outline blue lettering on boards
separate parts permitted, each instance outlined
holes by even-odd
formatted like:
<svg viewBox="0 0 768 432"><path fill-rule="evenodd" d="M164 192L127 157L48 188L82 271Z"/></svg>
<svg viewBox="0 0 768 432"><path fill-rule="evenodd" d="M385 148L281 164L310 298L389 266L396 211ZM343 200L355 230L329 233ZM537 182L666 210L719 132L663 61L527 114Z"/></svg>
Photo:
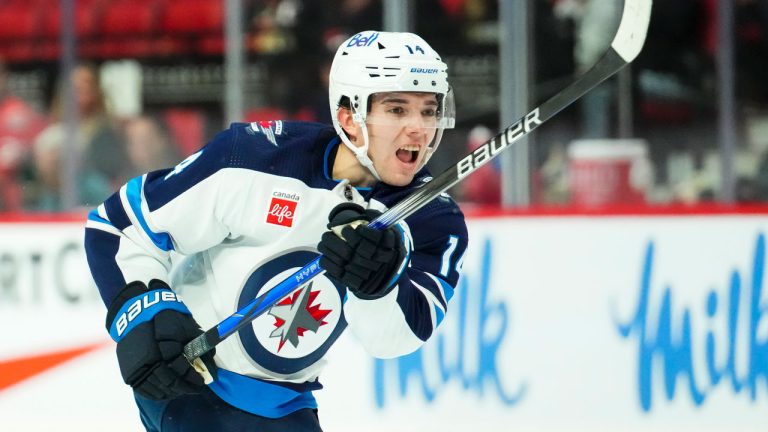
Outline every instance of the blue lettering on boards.
<svg viewBox="0 0 768 432"><path fill-rule="evenodd" d="M616 324L620 337L637 342L637 389L641 408L647 412L653 410L653 372L662 372L666 400L674 400L678 383L686 383L689 396L696 406L701 406L716 387L725 386L736 395L746 392L752 402L756 401L759 389L768 396L768 336L759 334L760 322L768 318L768 305L762 299L765 268L765 237L762 233L757 236L752 265L751 279L744 285L747 278L735 269L730 273L727 293L711 289L702 303L703 314L697 315L697 310L686 307L677 312L672 308L673 287L665 286L659 305L649 302L654 256L654 244L650 241L646 250L636 309L630 321ZM712 328L717 320L724 320L727 330L725 338L721 336L719 345ZM692 331L693 324L707 323L709 329L703 339L694 338ZM694 354L703 350L693 350L697 346L704 346L704 361L694 361ZM742 307L742 295L748 296L748 307ZM706 370L695 370L695 365L706 365ZM653 368L654 363L664 365L660 371ZM736 365L746 365L746 370L739 370ZM651 322L651 317L657 317L658 322ZM738 325L745 322L749 325Z"/></svg>
<svg viewBox="0 0 768 432"><path fill-rule="evenodd" d="M430 342L436 344L437 362L428 359L420 349L411 354L391 360L376 359L374 366L374 386L376 406L385 409L388 399L397 397L404 398L409 392L420 391L427 403L433 403L441 389L452 383L458 383L465 391L472 391L481 397L495 395L504 404L510 406L519 403L526 394L527 383L519 383L514 390L502 381L499 373L504 361L500 356L499 349L504 341L509 327L508 308L504 302L491 303L488 297L492 272L492 247L490 239L484 241L479 277L470 277L465 274L459 281L457 293L451 306L453 313L457 314L459 335L441 333L435 334ZM397 395L385 395L385 381L396 379L399 391ZM458 348L455 353L449 355L446 349L446 338L457 338ZM475 325L469 325L468 315L473 313L479 315L479 322ZM478 359L476 371L467 364L466 359L471 356ZM439 381L430 380L426 371L438 370ZM420 386L415 389L408 386L415 380ZM469 305L477 305L478 311L469 311ZM468 340L477 341L477 345L468 345ZM469 301L469 295L478 297Z"/></svg>

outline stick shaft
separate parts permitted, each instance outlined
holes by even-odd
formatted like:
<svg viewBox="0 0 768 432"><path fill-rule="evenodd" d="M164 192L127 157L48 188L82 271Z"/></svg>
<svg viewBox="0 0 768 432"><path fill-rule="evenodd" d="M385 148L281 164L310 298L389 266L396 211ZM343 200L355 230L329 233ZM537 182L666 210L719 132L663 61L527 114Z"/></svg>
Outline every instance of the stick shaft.
<svg viewBox="0 0 768 432"><path fill-rule="evenodd" d="M385 229L411 215L446 190L497 156L505 149L528 134L626 64L612 49L593 69L567 88L531 112L462 159L455 165L451 167L372 221L369 226L379 229ZM319 263L319 256L271 289L250 302L234 314L222 321L218 325L187 344L184 349L185 357L191 361L214 348L217 344L239 330L272 307L276 303L324 272Z"/></svg>
<svg viewBox="0 0 768 432"><path fill-rule="evenodd" d="M595 66L570 85L508 127L459 161L372 221L369 226L379 229L385 229L409 216L448 189L496 157L504 150L531 132L599 84L613 75L635 58L644 42L652 0L626 0L624 14L617 34L611 47ZM184 349L184 355L190 362L212 349L219 343L267 311L276 303L324 272L319 264L320 256L288 277L271 289L250 302L235 313L187 344Z"/></svg>

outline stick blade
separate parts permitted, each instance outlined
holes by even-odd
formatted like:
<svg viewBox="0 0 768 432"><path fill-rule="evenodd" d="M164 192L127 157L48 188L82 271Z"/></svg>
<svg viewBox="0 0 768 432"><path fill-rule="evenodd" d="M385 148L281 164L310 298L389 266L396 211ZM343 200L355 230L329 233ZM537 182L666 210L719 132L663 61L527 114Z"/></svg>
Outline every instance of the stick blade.
<svg viewBox="0 0 768 432"><path fill-rule="evenodd" d="M628 63L635 59L642 49L645 41L651 14L652 0L625 0L623 12L620 24L611 46L624 60Z"/></svg>

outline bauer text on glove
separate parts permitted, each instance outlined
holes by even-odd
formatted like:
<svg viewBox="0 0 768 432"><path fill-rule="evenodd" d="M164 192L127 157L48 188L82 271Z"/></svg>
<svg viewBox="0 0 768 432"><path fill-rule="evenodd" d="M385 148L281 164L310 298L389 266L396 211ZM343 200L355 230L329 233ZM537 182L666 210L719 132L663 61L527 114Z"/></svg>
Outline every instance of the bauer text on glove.
<svg viewBox="0 0 768 432"><path fill-rule="evenodd" d="M164 282L157 280L151 280L148 287L143 283L138 281L127 285L110 306L107 319L107 326L112 337L117 343L117 356L123 380L142 396L156 400L173 398L184 394L199 393L204 386L203 379L192 367L182 354L185 344L203 332L192 316L190 312ZM215 376L216 368L213 360L214 350L201 357L209 371Z"/></svg>

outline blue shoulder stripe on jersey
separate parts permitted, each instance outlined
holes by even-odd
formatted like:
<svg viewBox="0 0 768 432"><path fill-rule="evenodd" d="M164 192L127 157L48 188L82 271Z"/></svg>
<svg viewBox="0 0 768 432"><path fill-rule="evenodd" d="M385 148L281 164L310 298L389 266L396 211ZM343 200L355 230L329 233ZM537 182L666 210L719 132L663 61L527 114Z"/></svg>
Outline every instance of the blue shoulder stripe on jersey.
<svg viewBox="0 0 768 432"><path fill-rule="evenodd" d="M118 312L115 319L111 325L109 331L110 335L115 342L120 342L129 332L142 323L150 321L156 314L164 310L175 310L179 312L192 315L189 310L178 298L174 292L168 289L153 290L133 298L125 302Z"/></svg>
<svg viewBox="0 0 768 432"><path fill-rule="evenodd" d="M116 228L122 231L127 227L131 225L131 222L123 206L119 193L115 193L108 198L104 203L105 210L109 219Z"/></svg>
<svg viewBox="0 0 768 432"><path fill-rule="evenodd" d="M155 245L160 249L166 251L174 250L170 235L166 233L154 233L149 227L144 217L141 206L141 199L142 177L140 176L132 179L126 184L126 194L129 204L141 227Z"/></svg>
<svg viewBox="0 0 768 432"><path fill-rule="evenodd" d="M210 389L223 400L241 410L265 417L272 418L279 418L303 408L317 409L317 403L310 390L318 388L318 384L308 383L294 387L306 387L307 391L299 391L275 384L241 375L224 369L219 368L217 379L209 385Z"/></svg>
<svg viewBox="0 0 768 432"><path fill-rule="evenodd" d="M112 226L114 226L110 221L101 217L98 213L98 208L91 210L88 215L88 220L90 220L106 224Z"/></svg>

